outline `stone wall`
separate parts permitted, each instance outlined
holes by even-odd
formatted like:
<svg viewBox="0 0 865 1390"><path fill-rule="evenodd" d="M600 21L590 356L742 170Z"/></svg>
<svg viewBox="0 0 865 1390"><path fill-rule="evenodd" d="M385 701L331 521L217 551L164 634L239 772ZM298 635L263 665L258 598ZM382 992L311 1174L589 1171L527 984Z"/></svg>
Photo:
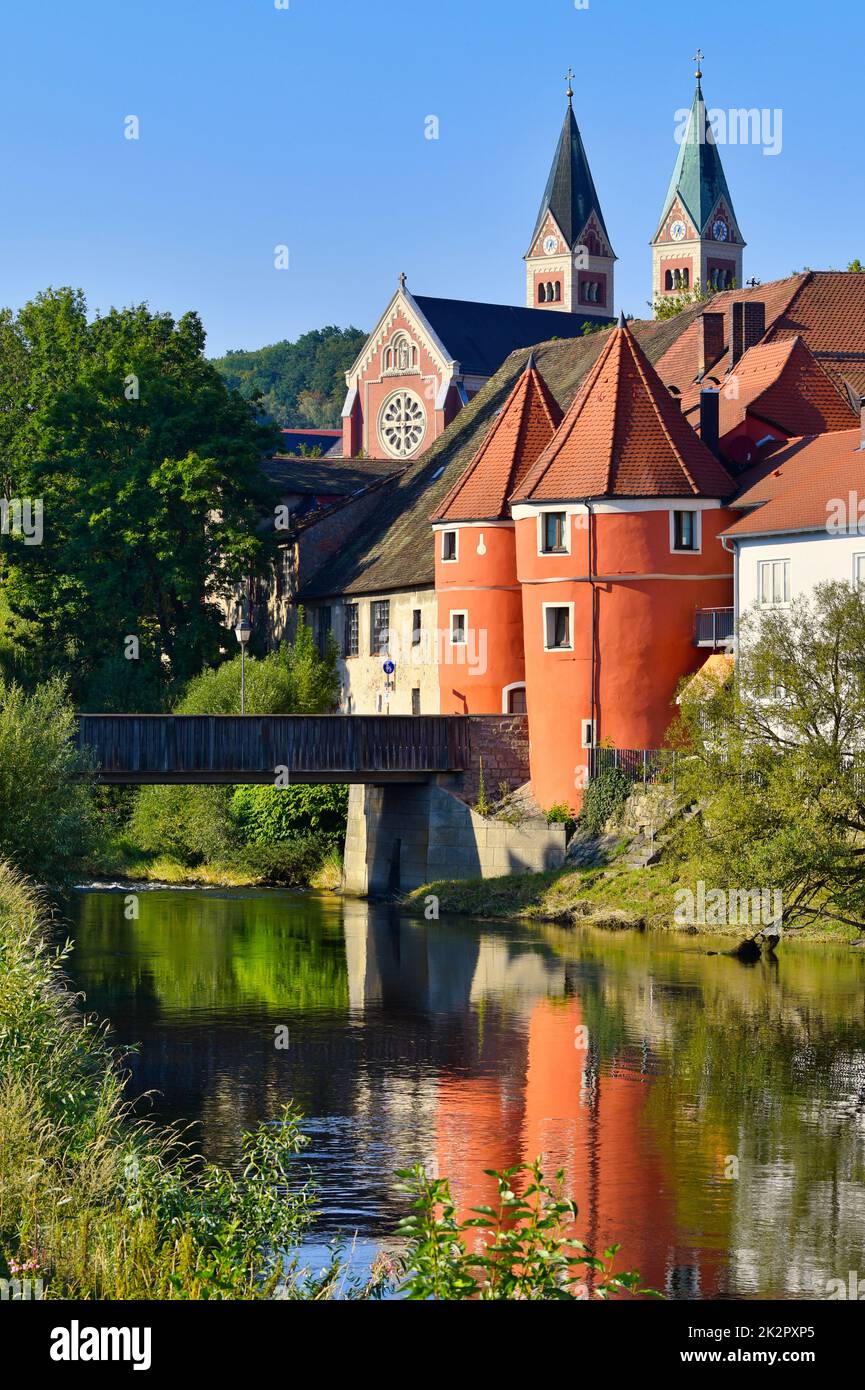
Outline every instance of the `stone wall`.
<svg viewBox="0 0 865 1390"><path fill-rule="evenodd" d="M471 763L462 780L461 793L470 804L477 803L480 786L480 768L482 759L485 794L489 801L499 800L501 783L506 783L509 792L529 781L529 729L527 715L482 715L469 717L469 734Z"/></svg>
<svg viewBox="0 0 865 1390"><path fill-rule="evenodd" d="M565 831L562 825L547 825L543 819L528 820L519 826L479 816L443 780L421 785L394 784L382 787L352 786L350 792L343 885L346 892L363 895L406 892L437 879L493 878L519 872L536 872L562 867L565 854Z"/></svg>

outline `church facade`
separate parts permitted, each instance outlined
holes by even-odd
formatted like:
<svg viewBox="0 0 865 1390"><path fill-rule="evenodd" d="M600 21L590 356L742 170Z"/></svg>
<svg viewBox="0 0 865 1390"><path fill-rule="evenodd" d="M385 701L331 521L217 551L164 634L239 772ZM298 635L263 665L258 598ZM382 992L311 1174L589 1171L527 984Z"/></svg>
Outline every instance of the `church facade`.
<svg viewBox="0 0 865 1390"><path fill-rule="evenodd" d="M399 287L346 375L347 393L342 414L344 456L388 459L405 463L422 455L514 351L549 339L578 337L613 318L615 258L573 108L573 91L569 80L566 115L526 256L526 303L524 307L413 295L404 274L400 275Z"/></svg>

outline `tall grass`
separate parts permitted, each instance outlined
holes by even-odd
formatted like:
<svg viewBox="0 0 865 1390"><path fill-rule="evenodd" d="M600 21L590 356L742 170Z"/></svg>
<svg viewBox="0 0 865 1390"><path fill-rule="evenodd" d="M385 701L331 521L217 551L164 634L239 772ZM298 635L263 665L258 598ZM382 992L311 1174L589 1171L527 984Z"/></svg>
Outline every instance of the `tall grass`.
<svg viewBox="0 0 865 1390"><path fill-rule="evenodd" d="M289 1249L308 1226L315 1206L311 1187L293 1185L288 1166L305 1143L292 1112L284 1112L279 1122L244 1137L245 1167L240 1178L199 1159L174 1131L162 1132L134 1120L124 1099L121 1066L100 1025L82 1015L62 973L66 952L50 945L48 904L20 874L0 864L0 1277L22 1270L44 1281L44 1297L95 1299L242 1299L304 1295L295 1270L268 1252Z"/></svg>

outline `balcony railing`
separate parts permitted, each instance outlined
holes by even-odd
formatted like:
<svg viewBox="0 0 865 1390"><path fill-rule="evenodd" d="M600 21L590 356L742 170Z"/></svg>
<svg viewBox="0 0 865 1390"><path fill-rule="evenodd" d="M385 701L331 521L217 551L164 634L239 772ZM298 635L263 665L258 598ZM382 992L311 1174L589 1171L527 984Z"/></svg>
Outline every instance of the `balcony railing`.
<svg viewBox="0 0 865 1390"><path fill-rule="evenodd" d="M732 642L734 635L734 609L730 607L698 610L696 614L694 642L696 646L711 648L725 647Z"/></svg>

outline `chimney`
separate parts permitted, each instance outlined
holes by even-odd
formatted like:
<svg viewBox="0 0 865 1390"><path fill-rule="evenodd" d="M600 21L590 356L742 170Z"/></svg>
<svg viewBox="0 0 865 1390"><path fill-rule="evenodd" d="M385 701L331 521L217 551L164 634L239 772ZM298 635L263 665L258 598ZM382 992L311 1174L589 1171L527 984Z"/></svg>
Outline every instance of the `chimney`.
<svg viewBox="0 0 865 1390"><path fill-rule="evenodd" d="M766 307L764 301L746 300L743 305L744 311L744 351L747 351L761 341L766 331Z"/></svg>
<svg viewBox="0 0 865 1390"><path fill-rule="evenodd" d="M720 458L719 437L719 391L715 389L703 388L700 393L700 429L701 439L704 444L716 458Z"/></svg>
<svg viewBox="0 0 865 1390"><path fill-rule="evenodd" d="M732 326L731 345L730 368L732 369L739 360L743 354L744 330L744 301L738 300L732 304Z"/></svg>
<svg viewBox="0 0 865 1390"><path fill-rule="evenodd" d="M718 360L724 351L724 313L706 311L698 320L698 379L702 379L705 374Z"/></svg>

